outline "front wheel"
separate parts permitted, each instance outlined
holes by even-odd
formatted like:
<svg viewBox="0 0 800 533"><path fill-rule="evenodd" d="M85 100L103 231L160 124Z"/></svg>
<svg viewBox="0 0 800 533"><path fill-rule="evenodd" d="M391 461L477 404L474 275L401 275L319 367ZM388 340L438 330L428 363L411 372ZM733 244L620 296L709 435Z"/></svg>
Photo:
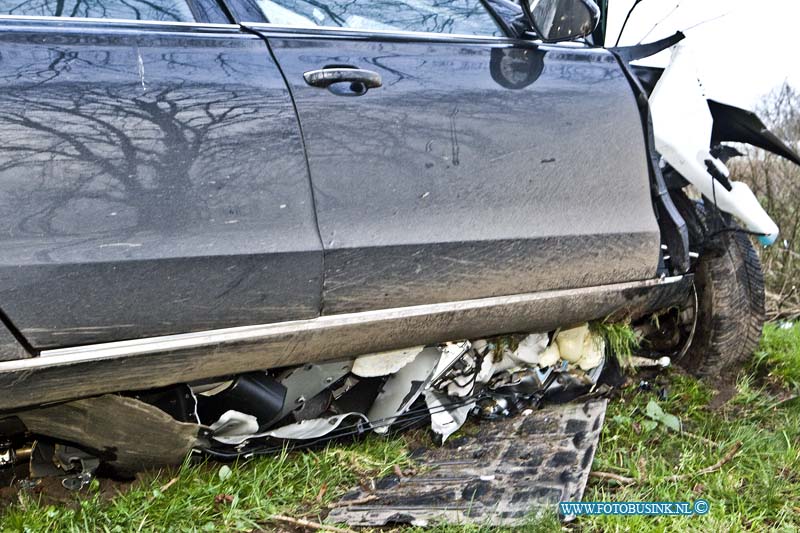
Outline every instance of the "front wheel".
<svg viewBox="0 0 800 533"><path fill-rule="evenodd" d="M697 313L694 337L688 350L679 363L695 375L714 382L731 380L739 366L752 355L758 344L765 319L765 309L764 278L759 258L754 247L747 234L735 230L734 224L730 221L725 222L733 231L711 231L714 225L709 223L710 216L702 203L692 201L681 194L683 201L676 202L683 213L689 227L692 244L697 246L699 254L695 270L695 284L697 299ZM719 219L723 214L717 212L713 215Z"/></svg>

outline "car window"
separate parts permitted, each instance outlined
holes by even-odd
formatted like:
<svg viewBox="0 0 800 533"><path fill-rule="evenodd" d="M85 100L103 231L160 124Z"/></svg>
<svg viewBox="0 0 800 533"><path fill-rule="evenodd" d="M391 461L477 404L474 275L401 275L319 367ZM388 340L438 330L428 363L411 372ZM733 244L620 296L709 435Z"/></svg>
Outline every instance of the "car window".
<svg viewBox="0 0 800 533"><path fill-rule="evenodd" d="M502 32L492 16L479 0L341 0L331 1L309 0L257 0L259 6L270 23L291 26L334 26L356 29L464 34L469 35L500 36Z"/></svg>
<svg viewBox="0 0 800 533"><path fill-rule="evenodd" d="M191 22L195 20L189 7L185 0L0 0L0 14L24 16L44 16L90 18L126 19L157 21L182 21Z"/></svg>

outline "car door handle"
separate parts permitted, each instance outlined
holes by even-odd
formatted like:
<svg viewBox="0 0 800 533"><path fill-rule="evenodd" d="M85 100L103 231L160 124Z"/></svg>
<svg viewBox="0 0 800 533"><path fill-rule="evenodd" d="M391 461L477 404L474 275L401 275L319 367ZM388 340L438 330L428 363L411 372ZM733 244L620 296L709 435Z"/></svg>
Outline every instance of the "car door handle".
<svg viewBox="0 0 800 533"><path fill-rule="evenodd" d="M326 68L305 72L303 76L307 84L315 87L326 88L335 83L344 82L349 82L355 84L362 84L365 93L366 89L381 87L382 83L380 74L367 70L355 68Z"/></svg>

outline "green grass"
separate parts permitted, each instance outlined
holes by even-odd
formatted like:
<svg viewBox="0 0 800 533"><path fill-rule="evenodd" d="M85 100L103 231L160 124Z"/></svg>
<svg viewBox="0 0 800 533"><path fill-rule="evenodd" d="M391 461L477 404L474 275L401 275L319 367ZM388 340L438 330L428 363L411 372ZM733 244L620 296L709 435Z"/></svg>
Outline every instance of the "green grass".
<svg viewBox="0 0 800 533"><path fill-rule="evenodd" d="M663 381L669 388L668 400L660 402L664 411L680 416L684 433L674 432L661 424L649 430L644 427L648 418L644 415L647 403L653 399L653 394L626 390L620 400L610 404L606 422L593 469L636 478L638 483L623 488L612 482L591 483L583 500L622 501L693 501L701 497L710 503L709 515L692 517L595 517L578 520L582 531L662 531L666 529L702 531L759 531L768 530L797 531L800 527L800 474L800 411L789 406L775 407L775 398L748 379L739 379L737 396L719 412L706 409L711 392L692 378L673 372ZM718 471L704 475L692 475L722 459L738 443L742 443L739 453ZM670 481L665 478L674 475L686 475L685 479Z"/></svg>
<svg viewBox="0 0 800 533"><path fill-rule="evenodd" d="M611 401L593 469L636 479L633 485L621 486L612 481L591 479L583 500L614 501L692 501L702 497L710 503L710 513L701 517L581 517L564 528L573 531L799 531L800 523L800 402L790 399L800 381L800 325L787 331L768 325L759 353L752 363L757 377L739 377L736 396L719 411L708 408L713 392L703 384L675 369L659 375L652 391L639 391L636 378ZM363 442L323 450L256 459L227 469L219 464L185 465L179 469L148 474L118 495L108 498L105 482L64 503L51 504L29 492L21 492L18 501L0 512L0 528L4 531L178 531L281 530L276 523L267 521L271 514L285 514L317 521L329 503L363 479L379 476L410 465L404 439L397 437L390 439L370 438ZM647 413L649 403L656 402L663 413L675 415L681 419L682 434ZM518 530L527 532L557 530L559 525L551 514ZM737 455L717 471L699 476L697 472L715 463L740 442L741 447ZM499 531L488 527L442 526L431 531L453 533L460 532ZM666 399L660 401L657 390L666 388ZM674 482L666 478L674 475L686 476ZM178 481L161 491L172 478Z"/></svg>
<svg viewBox="0 0 800 533"><path fill-rule="evenodd" d="M800 327L796 326L789 328L774 324L769 324L765 326L761 345L754 358L754 369L759 373L764 374L777 381L779 385L796 389L800 388Z"/></svg>
<svg viewBox="0 0 800 533"><path fill-rule="evenodd" d="M108 500L96 484L85 494L66 504L48 505L27 493L20 493L19 504L6 509L0 520L3 530L14 531L218 531L250 531L264 527L269 516L275 514L301 515L314 519L324 507L363 477L377 477L391 473L395 465L408 468L410 462L400 440L371 438L357 445L331 447L321 451L279 455L275 457L255 459L244 464L227 466L216 463L192 465L187 462L179 469L148 474L126 491ZM161 489L173 478L178 479L170 487Z"/></svg>
<svg viewBox="0 0 800 533"><path fill-rule="evenodd" d="M590 322L590 330L594 333L601 336L605 340L606 348L606 353L616 358L619 366L627 371L632 368L631 361L634 352L640 345L640 340L637 334L629 323L614 323L602 321L604 322Z"/></svg>

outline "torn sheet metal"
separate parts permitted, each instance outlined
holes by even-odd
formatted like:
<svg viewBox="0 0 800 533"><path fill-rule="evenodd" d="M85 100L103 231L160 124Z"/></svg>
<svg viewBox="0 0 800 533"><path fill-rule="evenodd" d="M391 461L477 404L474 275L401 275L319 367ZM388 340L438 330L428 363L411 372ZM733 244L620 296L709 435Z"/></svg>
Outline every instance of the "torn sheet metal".
<svg viewBox="0 0 800 533"><path fill-rule="evenodd" d="M453 403L453 399L442 393L432 390L425 390L425 401L430 413L431 421L431 427L435 434L439 435L442 444L450 436L463 426L470 412L475 405L474 401L463 404L456 407L449 407Z"/></svg>
<svg viewBox="0 0 800 533"><path fill-rule="evenodd" d="M234 445L238 446L248 440L269 437L279 439L293 440L314 439L326 436L338 429L346 419L367 425L369 421L363 413L352 412L328 417L304 420L293 424L289 424L270 431L245 435L214 435L213 439L223 444Z"/></svg>
<svg viewBox="0 0 800 533"><path fill-rule="evenodd" d="M340 427L346 419L356 420L360 423L368 424L368 420L366 416L360 413L353 412L330 417L307 420L285 426L269 432L263 435L280 439L309 439L322 437L328 435Z"/></svg>
<svg viewBox="0 0 800 533"><path fill-rule="evenodd" d="M29 430L33 433L76 444L93 451L102 460L120 472L134 472L153 467L180 464L191 449L203 444L197 436L202 427L196 424L180 422L156 407L132 398L115 395L104 395L21 412L16 414Z"/></svg>
<svg viewBox="0 0 800 533"><path fill-rule="evenodd" d="M429 384L435 373L442 355L438 348L429 346L416 355L414 360L389 377L383 386L367 415L368 419L374 424L373 428L376 433L383 434L387 433L392 423L409 408Z"/></svg>
<svg viewBox="0 0 800 533"><path fill-rule="evenodd" d="M422 450L416 457L422 473L413 477L392 476L378 481L375 490L355 489L345 495L327 517L327 522L377 527L393 524L411 524L422 525L440 522L467 524L519 526L534 512L554 509L559 501L581 501L602 427L607 404L605 399L595 399L587 402L558 405L512 418L480 423L477 434L453 439L441 447ZM350 501L363 500L369 496L377 497L367 503L348 505Z"/></svg>
<svg viewBox="0 0 800 533"><path fill-rule="evenodd" d="M287 390L282 410L276 419L280 420L294 411L300 412L310 405L312 399L350 372L354 364L353 360L340 361L302 365L289 370L284 373L277 379Z"/></svg>

